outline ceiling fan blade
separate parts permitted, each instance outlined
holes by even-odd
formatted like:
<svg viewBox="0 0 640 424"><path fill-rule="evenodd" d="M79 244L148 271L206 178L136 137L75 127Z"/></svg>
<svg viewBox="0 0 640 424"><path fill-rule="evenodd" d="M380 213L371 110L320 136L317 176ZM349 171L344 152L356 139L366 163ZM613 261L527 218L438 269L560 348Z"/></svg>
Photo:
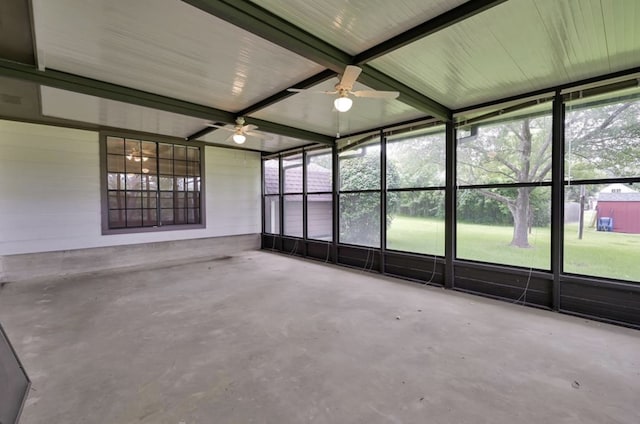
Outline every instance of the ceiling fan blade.
<svg viewBox="0 0 640 424"><path fill-rule="evenodd" d="M258 126L251 124L250 124L243 126L241 129L242 132L245 133L255 130L259 127Z"/></svg>
<svg viewBox="0 0 640 424"><path fill-rule="evenodd" d="M361 68L353 65L348 65L345 69L343 74L339 83L340 86L347 89L351 89L356 80L360 74L362 70Z"/></svg>
<svg viewBox="0 0 640 424"><path fill-rule="evenodd" d="M399 96L399 92L395 91L380 91L364 90L356 91L351 93L356 97L379 98L390 99L394 99Z"/></svg>
<svg viewBox="0 0 640 424"><path fill-rule="evenodd" d="M234 132L235 130L227 125L228 126L223 126L215 124L207 124L208 127L211 127L221 129L228 131Z"/></svg>

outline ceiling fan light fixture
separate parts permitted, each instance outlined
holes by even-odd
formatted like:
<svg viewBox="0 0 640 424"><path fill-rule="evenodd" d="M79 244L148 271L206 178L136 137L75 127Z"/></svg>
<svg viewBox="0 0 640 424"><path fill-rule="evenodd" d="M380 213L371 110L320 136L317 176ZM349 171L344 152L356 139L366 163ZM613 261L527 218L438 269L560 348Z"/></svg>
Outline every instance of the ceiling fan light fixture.
<svg viewBox="0 0 640 424"><path fill-rule="evenodd" d="M243 144L246 140L246 136L240 133L235 133L232 138L235 143L238 144Z"/></svg>
<svg viewBox="0 0 640 424"><path fill-rule="evenodd" d="M334 107L340 112L347 112L352 107L353 101L348 97L338 97L334 102Z"/></svg>
<svg viewBox="0 0 640 424"><path fill-rule="evenodd" d="M142 152L139 152L135 150L132 151L125 156L127 160L137 162L145 162L149 159L146 155L145 157Z"/></svg>

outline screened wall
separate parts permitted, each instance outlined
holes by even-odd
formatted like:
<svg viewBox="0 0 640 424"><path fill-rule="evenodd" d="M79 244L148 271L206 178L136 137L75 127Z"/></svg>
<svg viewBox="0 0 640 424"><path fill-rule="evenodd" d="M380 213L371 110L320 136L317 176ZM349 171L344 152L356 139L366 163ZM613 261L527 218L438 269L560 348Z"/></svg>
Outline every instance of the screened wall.
<svg viewBox="0 0 640 424"><path fill-rule="evenodd" d="M265 232L262 246L285 252L526 304L634 326L640 325L640 209L640 89L627 82L546 93L504 105L486 106L482 110L460 111L451 123L428 121L384 129L369 134L337 140L335 147L282 153L265 158ZM280 225L273 219L278 210L284 211ZM272 181L283 180L282 190ZM268 182L267 170L273 173Z"/></svg>

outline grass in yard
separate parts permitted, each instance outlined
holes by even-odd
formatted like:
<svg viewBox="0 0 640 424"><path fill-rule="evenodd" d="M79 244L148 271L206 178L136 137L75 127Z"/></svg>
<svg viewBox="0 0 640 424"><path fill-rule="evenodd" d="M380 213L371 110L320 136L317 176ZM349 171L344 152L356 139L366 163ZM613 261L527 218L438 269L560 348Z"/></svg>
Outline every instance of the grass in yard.
<svg viewBox="0 0 640 424"><path fill-rule="evenodd" d="M594 228L584 228L582 241L578 239L578 224L565 225L565 263L564 268L566 272L635 281L640 281L640 234L630 234L598 231Z"/></svg>
<svg viewBox="0 0 640 424"><path fill-rule="evenodd" d="M414 217L400 216L395 216L387 232L387 248L390 249L416 253L430 254L444 256L444 219Z"/></svg>
<svg viewBox="0 0 640 424"><path fill-rule="evenodd" d="M539 269L550 270L550 232L549 228L534 227L529 237L530 248L521 248L510 246L513 234L513 226L497 226L463 223L458 223L457 228L457 258L467 259Z"/></svg>
<svg viewBox="0 0 640 424"><path fill-rule="evenodd" d="M578 223L565 225L565 258L564 271L572 273L634 281L640 281L640 235L608 232L597 232L595 228L585 227L582 240L578 239ZM509 226L496 226L461 223L457 224L457 258L550 270L550 229L546 227L534 227L529 242L533 247L524 249L510 246L513 228ZM444 255L444 219L395 216L387 233L387 248L402 251L440 255Z"/></svg>

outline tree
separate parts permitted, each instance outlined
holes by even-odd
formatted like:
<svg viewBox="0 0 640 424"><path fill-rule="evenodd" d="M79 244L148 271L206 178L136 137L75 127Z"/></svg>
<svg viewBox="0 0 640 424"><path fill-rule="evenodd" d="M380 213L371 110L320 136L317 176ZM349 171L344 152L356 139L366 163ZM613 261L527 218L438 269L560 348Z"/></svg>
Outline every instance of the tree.
<svg viewBox="0 0 640 424"><path fill-rule="evenodd" d="M477 136L458 139L458 183L465 184L534 183L550 180L551 168L551 118L548 114L516 118L480 127ZM607 104L580 105L567 112L565 123L565 155L566 179L637 176L640 168L640 103L634 98L611 100ZM479 193L506 206L511 214L514 228L511 246L530 247L528 239L528 228L537 220L531 203L536 197L534 187L517 187L511 196L498 190L478 189Z"/></svg>
<svg viewBox="0 0 640 424"><path fill-rule="evenodd" d="M530 117L489 125L478 129L478 135L458 141L458 180L464 184L517 183L527 183L545 181L550 177L551 165L551 117L547 115ZM530 224L532 220L531 195L534 187L516 187L514 195L497 190L479 189L479 193L506 206L513 221L513 233L511 245L518 247L530 247L528 236Z"/></svg>
<svg viewBox="0 0 640 424"><path fill-rule="evenodd" d="M624 98L616 101L598 105L590 105L574 108L568 111L565 127L566 161L566 179L591 178L632 177L638 176L640 168L640 101L634 98Z"/></svg>

